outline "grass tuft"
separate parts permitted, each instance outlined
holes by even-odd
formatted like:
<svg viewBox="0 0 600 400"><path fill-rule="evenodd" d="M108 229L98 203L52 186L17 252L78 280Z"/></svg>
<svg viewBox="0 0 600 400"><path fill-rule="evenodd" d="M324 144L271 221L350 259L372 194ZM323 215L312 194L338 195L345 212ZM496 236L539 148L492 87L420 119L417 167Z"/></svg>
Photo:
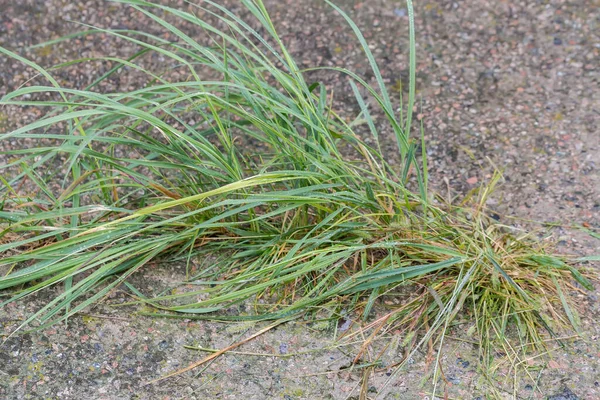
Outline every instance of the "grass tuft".
<svg viewBox="0 0 600 400"><path fill-rule="evenodd" d="M281 40L261 0L241 0L249 17L244 19L211 0L189 12L140 0L121 0L177 40L145 32L94 28L83 34L108 33L139 48L130 59L111 59L114 67L85 89L65 89L52 77L52 73L4 48L0 52L34 67L50 84L21 87L0 99L2 105L42 108L46 114L35 122L1 135L0 139L25 143L3 153L0 223L0 268L6 272L0 279L0 288L9 294L0 306L55 287L55 297L21 324L37 330L72 317L124 284L148 310L145 315L237 321L282 320L304 315L327 321L348 315L383 334L399 330L405 339L401 345L412 348L442 337L457 319L472 324L466 335L478 338L482 360L491 359L494 346L502 346L511 334L528 350L542 351L548 338L570 327L578 329L578 313L571 294L593 288L589 280L568 259L548 253L535 239L518 235L485 215L485 201L492 187L481 188L468 205L452 206L428 190L425 158L416 154L424 138L410 133L415 91L415 44L412 4L407 2L410 18L410 86L407 110L395 110L372 53L356 25L342 10L331 4L353 29L375 75L375 87L350 70L333 69L347 76L361 113L350 121L331 108L331 94L321 82L308 82ZM149 298L126 281L133 274L155 260L186 263L195 290ZM98 85L125 67L147 77L146 86L122 93L98 93ZM385 122L393 130L401 162L392 165L382 150L378 129ZM176 20L201 28L211 40L209 45L197 43L175 24ZM146 70L143 60L152 54L165 58L164 72ZM242 303L251 304L251 311L224 313ZM369 128L369 143L356 132L361 124ZM183 78L173 80L169 70L178 70ZM374 106L385 120L373 120ZM197 260L211 259L205 266ZM196 16L205 15L213 24Z"/></svg>

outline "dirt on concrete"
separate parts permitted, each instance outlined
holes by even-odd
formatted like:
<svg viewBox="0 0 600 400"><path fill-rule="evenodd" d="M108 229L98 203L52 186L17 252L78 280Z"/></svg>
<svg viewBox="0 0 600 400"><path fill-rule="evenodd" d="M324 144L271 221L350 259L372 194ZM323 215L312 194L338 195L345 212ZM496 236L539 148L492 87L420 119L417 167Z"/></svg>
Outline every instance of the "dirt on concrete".
<svg viewBox="0 0 600 400"><path fill-rule="evenodd" d="M489 204L504 224L551 234L561 252L579 255L600 254L600 242L579 227L600 231L600 1L554 1L428 0L415 3L418 64L418 120L423 120L432 185L445 196L462 195L490 178L494 168L503 169L505 180ZM303 320L281 325L214 361L183 375L156 383L149 382L212 354L200 349L222 349L261 329L264 325L232 325L189 320L153 319L132 314L135 308L100 305L64 324L35 333L9 336L24 318L48 300L49 293L22 303L8 305L0 311L0 328L5 340L0 347L0 399L358 399L369 355L352 368L362 337L335 342L336 328ZM597 291L580 297L587 310L582 316L583 337L540 358L517 360L521 367L514 370L510 351L498 354L494 370L483 372L478 366L478 349L469 336L469 321L457 325L445 342L440 363L443 373L436 386L437 397L453 399L600 399L600 304ZM47 67L81 57L128 56L137 50L102 34L90 34L51 46L27 48L86 28L82 23L106 28L143 29L165 34L128 6L96 0L0 0L0 44ZM328 5L318 0L265 1L276 26L303 68L320 65L347 67L373 81L367 62L350 30ZM360 1L337 0L337 4L353 17L371 45L388 86L399 91L408 87L408 16L403 1L381 0ZM430 399L434 388L431 361L426 349L418 353L377 398L394 399ZM186 276L182 265L166 263L142 270L133 281L149 295L167 289ZM52 73L63 86L83 88L112 66L106 60L68 66ZM34 77L34 71L18 62L0 56L0 96ZM392 372L387 368L402 356L401 340L393 336L383 339L396 342L369 376L369 396L373 398ZM356 112L351 89L341 75L324 74L314 76L335 91L337 109ZM40 118L39 110L0 108L0 133ZM135 74L121 74L103 83L102 91L126 90L143 84ZM124 291L115 292L109 300L112 305L129 300ZM530 220L558 223L553 229L541 228ZM147 59L150 68L162 68L160 58ZM202 31L185 31L202 41ZM181 8L190 7L182 1L170 1ZM240 11L237 2L230 2L232 9ZM0 142L0 149L15 145ZM389 154L395 150L390 139Z"/></svg>

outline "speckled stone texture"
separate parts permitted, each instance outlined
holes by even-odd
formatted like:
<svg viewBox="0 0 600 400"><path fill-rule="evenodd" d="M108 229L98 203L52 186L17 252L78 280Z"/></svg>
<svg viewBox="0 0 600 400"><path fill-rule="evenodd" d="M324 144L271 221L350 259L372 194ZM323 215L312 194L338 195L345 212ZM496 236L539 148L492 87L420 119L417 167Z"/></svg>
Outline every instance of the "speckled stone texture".
<svg viewBox="0 0 600 400"><path fill-rule="evenodd" d="M561 252L583 255L600 254L600 242L575 227L600 228L600 2L596 0L553 1L426 0L416 1L418 120L422 120L427 142L432 185L445 196L461 195L489 179L495 167L504 171L504 181L489 204L504 224L551 233ZM228 354L208 366L153 386L144 383L206 356L183 345L222 348L244 336L225 325L190 321L154 320L131 316L132 309L100 306L64 325L40 332L8 338L0 348L0 399L358 399L362 370L347 370L357 345L329 349L333 333L307 324L287 324L237 349L244 354ZM439 381L438 396L458 399L501 398L600 399L600 327L596 322L600 312L597 292L579 296L587 311L582 317L586 337L567 348L554 351L551 358L524 360L531 368L515 377L505 356L498 354L498 369L487 377L477 367L477 348L465 341L468 324L460 325L445 345L441 362L446 380ZM169 39L168 35L127 6L95 0L0 0L0 44L47 67L80 57L127 56L137 49L105 34L86 35L54 46L26 49L31 45L87 28L79 23L108 28L148 29ZM375 81L350 29L324 2L315 0L270 0L265 2L278 29L303 68L321 65L347 67ZM407 95L408 17L403 1L381 0L360 1L340 0L336 2L357 21L380 64L388 86ZM431 369L424 354L419 354L379 398L424 399L431 395ZM102 60L71 66L52 73L63 86L82 88L111 67L111 60ZM143 270L135 279L151 295L184 276L180 265ZM310 79L325 81L335 93L335 108L350 115L358 110L345 79L338 74L309 74ZM35 76L32 69L0 55L0 96ZM27 304L9 305L0 311L0 331L7 336L25 315L48 299L40 296ZM4 108L0 110L0 133L40 118L40 110ZM145 81L142 75L128 72L105 81L99 90L110 91L140 87ZM142 62L154 71L164 69L164 59L152 56ZM371 377L370 386L377 389L387 377L385 367ZM527 220L557 222L563 226L547 231ZM184 24L181 29L203 41L202 33ZM0 151L23 143L0 142ZM126 296L118 291L110 301L125 301ZM181 0L167 3L187 8ZM389 139L390 158L396 146ZM233 10L241 8L237 2L229 1ZM390 364L399 354L389 354Z"/></svg>

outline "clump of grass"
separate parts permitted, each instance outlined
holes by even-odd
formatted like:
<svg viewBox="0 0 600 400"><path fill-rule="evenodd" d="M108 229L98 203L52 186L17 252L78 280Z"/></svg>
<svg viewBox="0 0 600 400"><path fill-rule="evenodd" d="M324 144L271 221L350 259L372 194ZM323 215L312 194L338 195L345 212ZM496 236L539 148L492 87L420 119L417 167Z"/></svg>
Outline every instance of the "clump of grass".
<svg viewBox="0 0 600 400"><path fill-rule="evenodd" d="M3 305L52 287L61 287L55 298L22 323L39 329L71 317L101 299L154 259L193 264L200 258L213 257L214 262L190 272L188 282L197 285L197 291L139 299L160 315L239 321L278 320L344 308L351 314L367 320L375 307L386 309L381 330L402 329L412 347L442 336L458 313L467 310L484 345L505 337L508 326L515 326L518 338L534 351L544 344L542 336L578 323L570 294L592 286L587 279L564 258L548 254L534 240L516 236L484 214L489 188L480 190L478 199L470 207L455 207L429 192L423 135L411 136L415 65L414 25L410 0L410 89L406 110L395 109L373 56L356 25L336 5L331 5L348 22L364 50L377 81L374 87L349 69L332 68L347 77L362 112L351 122L334 111L324 84L308 82L279 37L261 0L241 0L252 20L248 22L211 0L189 12L139 0L121 0L177 38L174 42L146 32L92 30L107 33L138 46L140 51L127 60L116 60L113 68L84 90L61 88L50 72L8 50L0 51L36 69L50 85L22 87L4 96L0 104L47 109L44 118L1 136L2 140L31 140L36 145L8 150L2 189L0 266L9 272L0 278L0 289L14 289ZM148 76L148 85L124 93L97 93L96 86L123 67L134 69ZM157 72L144 69L142 59L154 52L185 73L185 78L175 82ZM391 164L383 153L378 128L384 122L390 126L396 140L400 162ZM174 18L203 29L211 38L211 45L199 44L171 23ZM221 312L250 300L254 310L232 315ZM370 145L356 132L361 123L370 129ZM371 107L378 107L386 121L374 121ZM219 22L212 25L196 16L196 12ZM412 297L399 292L411 286Z"/></svg>

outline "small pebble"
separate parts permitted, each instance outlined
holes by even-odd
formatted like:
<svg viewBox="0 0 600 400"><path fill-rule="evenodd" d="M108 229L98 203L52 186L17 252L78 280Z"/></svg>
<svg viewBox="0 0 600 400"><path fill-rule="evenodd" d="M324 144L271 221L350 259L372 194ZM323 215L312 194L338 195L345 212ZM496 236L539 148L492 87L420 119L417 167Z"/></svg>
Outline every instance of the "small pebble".
<svg viewBox="0 0 600 400"><path fill-rule="evenodd" d="M352 323L353 322L349 319L345 319L341 325L339 326L338 330L341 332L343 332L349 329Z"/></svg>
<svg viewBox="0 0 600 400"><path fill-rule="evenodd" d="M158 347L160 350L164 350L169 347L169 343L165 340L162 340L162 341L158 343Z"/></svg>
<svg viewBox="0 0 600 400"><path fill-rule="evenodd" d="M579 400L580 398L576 395L568 388L564 387L566 388L563 388L562 393L559 393L554 395L548 396L547 400Z"/></svg>
<svg viewBox="0 0 600 400"><path fill-rule="evenodd" d="M466 361L459 357L457 360L457 364L461 366L462 368L466 368L469 367L470 363L469 361Z"/></svg>
<svg viewBox="0 0 600 400"><path fill-rule="evenodd" d="M404 8L395 8L394 10L394 14L399 17L403 17L407 15L407 10Z"/></svg>
<svg viewBox="0 0 600 400"><path fill-rule="evenodd" d="M281 343L279 347L279 350L280 354L287 354L288 352L288 344L286 343Z"/></svg>

